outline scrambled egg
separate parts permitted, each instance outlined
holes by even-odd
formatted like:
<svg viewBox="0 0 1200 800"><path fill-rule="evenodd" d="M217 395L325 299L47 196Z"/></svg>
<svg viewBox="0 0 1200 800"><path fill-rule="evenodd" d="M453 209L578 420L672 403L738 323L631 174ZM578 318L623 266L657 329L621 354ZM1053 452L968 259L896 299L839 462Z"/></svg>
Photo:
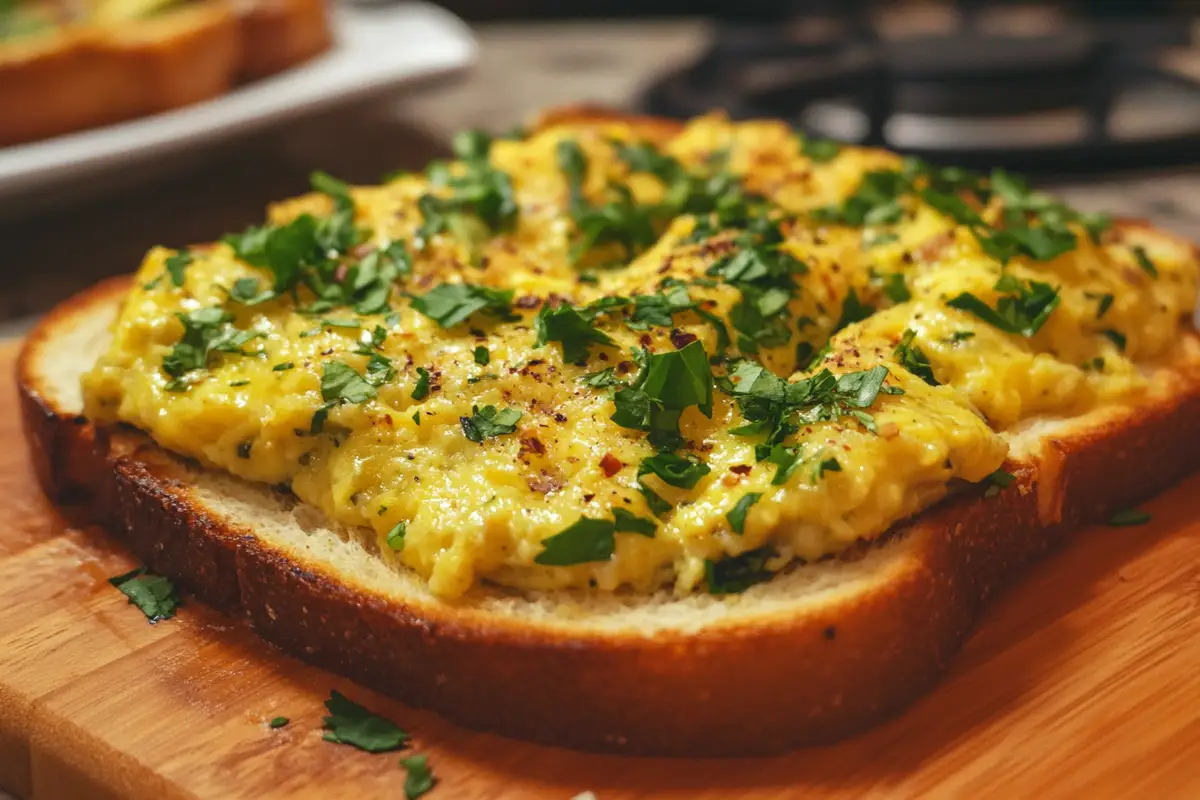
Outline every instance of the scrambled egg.
<svg viewBox="0 0 1200 800"><path fill-rule="evenodd" d="M1004 429L1033 414L1075 414L1101 402L1134 395L1144 386L1135 364L1167 353L1195 303L1198 265L1186 247L1162 236L1117 231L1002 181L949 176L882 151L806 142L780 122L733 123L716 116L694 120L675 136L647 142L628 124L560 125L521 139L461 139L460 160L378 186L349 189L323 177L316 193L273 207L268 226L205 249L149 252L120 316L110 349L83 381L89 417L138 425L166 448L249 480L280 484L342 523L376 531L381 559L419 572L442 597L459 597L480 580L513 587L737 591L796 560L815 560L875 537L944 496L954 481L981 482L998 473L1007 453ZM939 186L962 205L923 193Z"/></svg>

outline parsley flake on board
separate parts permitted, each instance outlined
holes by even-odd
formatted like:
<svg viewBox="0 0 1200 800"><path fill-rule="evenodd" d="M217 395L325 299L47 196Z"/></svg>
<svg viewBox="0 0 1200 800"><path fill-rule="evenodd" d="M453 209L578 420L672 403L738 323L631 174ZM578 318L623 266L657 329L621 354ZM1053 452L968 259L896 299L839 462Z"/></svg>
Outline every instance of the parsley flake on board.
<svg viewBox="0 0 1200 800"><path fill-rule="evenodd" d="M997 291L1005 293L1000 296L994 309L973 294L964 292L949 300L947 305L970 313L1000 330L1029 338L1036 334L1059 304L1061 299L1057 288L1048 284L1036 281L1022 281L1008 274L1001 276L993 288Z"/></svg>
<svg viewBox="0 0 1200 800"><path fill-rule="evenodd" d="M479 443L486 439L508 434L515 432L517 422L522 418L522 413L515 409L509 408L497 410L495 406L490 405L482 407L473 406L471 417L460 417L460 423L464 434L468 440Z"/></svg>
<svg viewBox="0 0 1200 800"><path fill-rule="evenodd" d="M468 284L447 284L437 286L424 295L412 297L412 304L415 309L436 322L443 328L450 328L465 321L473 314L481 312L507 319L513 318L510 309L514 290L500 290Z"/></svg>
<svg viewBox="0 0 1200 800"><path fill-rule="evenodd" d="M277 729L287 726L290 722L289 718L282 716L277 716L268 723L270 728Z"/></svg>
<svg viewBox="0 0 1200 800"><path fill-rule="evenodd" d="M913 329L905 329L901 339L893 351L893 355L902 367L921 378L931 386L939 385L927 356L921 349L913 344L916 334Z"/></svg>
<svg viewBox="0 0 1200 800"><path fill-rule="evenodd" d="M389 720L375 714L347 698L336 690L332 690L330 698L324 704L330 715L323 718L324 741L352 746L370 753L380 753L402 749L409 740L408 734Z"/></svg>
<svg viewBox="0 0 1200 800"><path fill-rule="evenodd" d="M739 535L743 535L745 520L750 508L761 499L762 493L748 492L739 499L730 511L726 513L726 517L733 532Z"/></svg>
<svg viewBox="0 0 1200 800"><path fill-rule="evenodd" d="M720 560L705 560L705 574L707 589L712 594L742 593L755 584L770 580L773 576L772 572L766 568L766 562L775 554L769 546L744 552L736 556Z"/></svg>
<svg viewBox="0 0 1200 800"><path fill-rule="evenodd" d="M130 604L135 605L141 610L151 624L174 617L180 602L174 584L167 578L148 573L145 567L140 567L127 573L109 579L109 583L120 591L127 597Z"/></svg>
<svg viewBox="0 0 1200 800"><path fill-rule="evenodd" d="M1151 514L1137 509L1127 508L1121 508L1113 512L1109 518L1108 525L1116 527L1135 526L1145 524L1151 520Z"/></svg>
<svg viewBox="0 0 1200 800"><path fill-rule="evenodd" d="M406 778L404 786L406 800L417 800L431 790L436 785L437 780L428 764L428 755L420 754L399 759L399 763L406 771Z"/></svg>
<svg viewBox="0 0 1200 800"><path fill-rule="evenodd" d="M583 361L587 358L589 345L594 344L611 346L615 342L606 334L594 326L593 322L567 303L551 308L546 304L535 318L536 341L534 346L539 347L550 341L555 341L561 344L564 363L574 363Z"/></svg>

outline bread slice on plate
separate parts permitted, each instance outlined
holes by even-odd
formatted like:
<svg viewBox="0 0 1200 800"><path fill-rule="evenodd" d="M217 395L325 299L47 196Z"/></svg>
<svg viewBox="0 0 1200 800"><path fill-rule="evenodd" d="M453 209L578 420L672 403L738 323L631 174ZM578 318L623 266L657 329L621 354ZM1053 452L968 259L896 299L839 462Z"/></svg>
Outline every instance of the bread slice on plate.
<svg viewBox="0 0 1200 800"><path fill-rule="evenodd" d="M73 298L48 315L27 341L18 365L22 413L40 481L51 497L86 501L92 515L114 529L153 571L170 576L204 603L247 618L260 635L293 655L471 727L554 744L640 754L724 756L773 753L843 737L894 714L931 686L964 640L981 602L1033 558L1061 541L1067 532L1146 498L1200 465L1200 335L1186 330L1166 357L1142 366L1150 387L1133 404L1111 403L1077 417L1028 419L1010 433L1008 470L1016 480L1001 492L965 484L943 501L873 541L832 558L796 565L738 595L513 590L482 583L453 601L436 596L416 574L391 568L379 559L369 538L338 526L282 489L250 482L171 454L131 427L95 427L84 418L79 378L104 350L129 283L116 278ZM1117 228L1147 234L1140 223L1123 222Z"/></svg>
<svg viewBox="0 0 1200 800"><path fill-rule="evenodd" d="M331 39L323 0L256 0L245 4L216 0L183 3L110 0L92 4L77 18L22 28L22 35L0 36L0 106L9 111L0 116L0 146L25 142L156 113L219 96L242 80L259 78L287 68L327 49Z"/></svg>

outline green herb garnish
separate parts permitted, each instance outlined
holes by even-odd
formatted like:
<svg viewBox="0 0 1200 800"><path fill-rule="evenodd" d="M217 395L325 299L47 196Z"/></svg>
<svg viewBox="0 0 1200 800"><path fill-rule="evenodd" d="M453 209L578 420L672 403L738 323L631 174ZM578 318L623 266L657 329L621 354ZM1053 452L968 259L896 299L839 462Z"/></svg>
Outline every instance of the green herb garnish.
<svg viewBox="0 0 1200 800"><path fill-rule="evenodd" d="M606 561L612 556L615 546L615 522L608 520L581 517L577 521L558 533L543 540L543 550L534 559L536 564L552 566L567 566L582 563Z"/></svg>
<svg viewBox="0 0 1200 800"><path fill-rule="evenodd" d="M174 617L180 602L174 585L169 579L149 573L144 566L108 580L115 587L127 597L130 604L136 605L143 613L151 624Z"/></svg>
<svg viewBox="0 0 1200 800"><path fill-rule="evenodd" d="M334 689L325 705L330 715L323 718L324 740L352 746L370 753L380 753L402 749L409 740L408 734L390 721L353 702Z"/></svg>
<svg viewBox="0 0 1200 800"><path fill-rule="evenodd" d="M406 770L406 778L404 786L406 800L417 800L431 790L436 784L437 780L427 762L429 756L422 754L400 758L399 764Z"/></svg>
<svg viewBox="0 0 1200 800"><path fill-rule="evenodd" d="M999 298L995 310L973 294L964 292L948 301L948 306L969 312L992 326L1009 333L1030 337L1036 334L1059 304L1061 299L1057 289L1048 284L1036 281L1022 281L1008 274L1001 276L994 287L996 291L1006 293Z"/></svg>
<svg viewBox="0 0 1200 800"><path fill-rule="evenodd" d="M415 309L436 322L443 328L450 328L465 321L474 313L481 312L507 319L511 317L510 307L514 290L500 290L468 284L442 284L422 296L414 296L411 303Z"/></svg>
<svg viewBox="0 0 1200 800"><path fill-rule="evenodd" d="M1151 520L1151 515L1146 512L1137 509L1129 508L1121 508L1113 512L1108 521L1108 525L1116 527L1135 526L1145 524Z"/></svg>
<svg viewBox="0 0 1200 800"><path fill-rule="evenodd" d="M471 417L461 417L460 422L464 435L471 441L479 443L486 439L508 434L515 432L517 422L522 418L522 412L509 408L497 410L495 406L489 405L481 408L473 405Z"/></svg>
<svg viewBox="0 0 1200 800"><path fill-rule="evenodd" d="M727 512L726 517L734 533L742 535L747 514L750 508L761 499L762 493L748 492L740 498L731 510Z"/></svg>
<svg viewBox="0 0 1200 800"><path fill-rule="evenodd" d="M893 355L902 367L916 375L932 386L939 385L927 356L921 349L913 344L916 334L915 330L905 329L901 339L893 351Z"/></svg>

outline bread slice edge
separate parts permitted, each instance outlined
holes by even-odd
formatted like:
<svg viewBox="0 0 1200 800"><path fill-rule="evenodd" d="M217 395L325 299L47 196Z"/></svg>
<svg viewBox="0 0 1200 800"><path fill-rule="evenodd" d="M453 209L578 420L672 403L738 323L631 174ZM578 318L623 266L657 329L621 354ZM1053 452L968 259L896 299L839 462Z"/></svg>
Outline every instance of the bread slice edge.
<svg viewBox="0 0 1200 800"><path fill-rule="evenodd" d="M95 428L82 417L77 377L99 353L128 283L113 278L55 308L29 337L18 360L17 377L26 436L41 484L54 499L86 498L90 515L116 532L152 570L170 577L205 603L248 620L261 636L291 654L473 728L572 747L643 754L724 756L768 754L843 737L890 716L932 685L966 636L979 604L1022 566L1060 541L1070 529L1142 500L1200 465L1200 338L1183 336L1175 362L1158 370L1146 401L1042 426L1038 444L1005 466L1019 479L991 498L974 486L896 529L857 557L804 565L735 597L589 597L566 592L526 595L481 588L455 604L433 598L417 578L387 569L356 539L281 492L197 467L162 450L136 430Z"/></svg>

